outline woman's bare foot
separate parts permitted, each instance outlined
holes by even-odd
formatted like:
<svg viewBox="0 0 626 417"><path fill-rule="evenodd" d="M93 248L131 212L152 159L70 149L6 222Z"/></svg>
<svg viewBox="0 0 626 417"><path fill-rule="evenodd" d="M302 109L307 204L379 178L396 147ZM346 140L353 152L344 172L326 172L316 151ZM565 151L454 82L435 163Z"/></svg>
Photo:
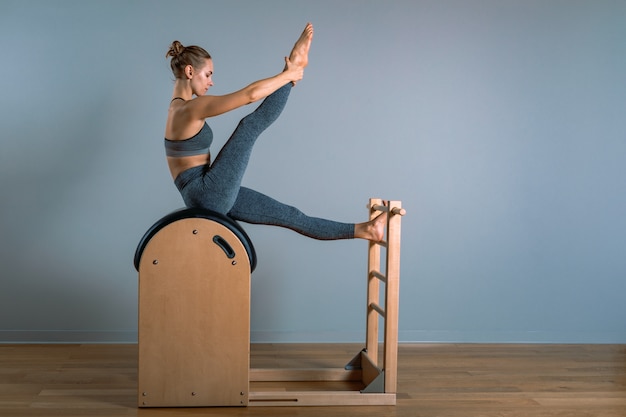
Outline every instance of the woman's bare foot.
<svg viewBox="0 0 626 417"><path fill-rule="evenodd" d="M361 223L355 225L355 233L354 231L355 238L360 238L376 242L380 242L384 239L384 235L387 216L387 212L383 212L375 218L367 222Z"/></svg>
<svg viewBox="0 0 626 417"><path fill-rule="evenodd" d="M308 54L310 47L313 35L313 25L308 22L300 37L296 42L291 52L289 57L289 61L293 64L302 68L306 67L308 64Z"/></svg>

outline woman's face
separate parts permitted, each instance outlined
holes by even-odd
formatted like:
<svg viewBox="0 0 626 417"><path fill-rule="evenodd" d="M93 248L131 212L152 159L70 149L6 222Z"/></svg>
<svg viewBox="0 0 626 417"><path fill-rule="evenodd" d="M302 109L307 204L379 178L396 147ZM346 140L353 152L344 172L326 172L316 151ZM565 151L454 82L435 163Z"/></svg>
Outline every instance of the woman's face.
<svg viewBox="0 0 626 417"><path fill-rule="evenodd" d="M204 67L198 69L194 69L193 74L191 80L191 84L193 93L197 96L205 95L208 90L213 84L212 78L213 72L213 63L211 59L206 59Z"/></svg>

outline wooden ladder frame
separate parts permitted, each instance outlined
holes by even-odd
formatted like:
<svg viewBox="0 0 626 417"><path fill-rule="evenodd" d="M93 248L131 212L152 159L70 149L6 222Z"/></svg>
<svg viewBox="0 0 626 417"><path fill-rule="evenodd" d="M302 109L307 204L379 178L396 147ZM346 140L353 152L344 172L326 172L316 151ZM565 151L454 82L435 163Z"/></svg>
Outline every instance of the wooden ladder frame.
<svg viewBox="0 0 626 417"><path fill-rule="evenodd" d="M368 246L368 280L366 317L366 346L343 368L303 369L283 369L269 368L249 369L249 382L290 381L359 381L366 387L357 391L249 391L248 406L327 406L350 405L396 405L399 298L401 218L405 213L400 201L385 201L373 198L368 201L369 218L373 219L383 213L387 213L385 239L381 242L370 242ZM379 323L381 317L384 323L384 333L382 347L382 358L379 358ZM383 304L380 300L382 283L384 284ZM382 247L385 249L384 262L381 266Z"/></svg>

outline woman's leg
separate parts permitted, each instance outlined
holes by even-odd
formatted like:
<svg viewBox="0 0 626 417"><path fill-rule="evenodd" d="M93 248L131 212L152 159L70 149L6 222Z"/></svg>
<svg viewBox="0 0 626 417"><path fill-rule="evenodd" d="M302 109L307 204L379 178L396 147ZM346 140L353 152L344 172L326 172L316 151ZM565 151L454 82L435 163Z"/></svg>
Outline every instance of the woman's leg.
<svg viewBox="0 0 626 417"><path fill-rule="evenodd" d="M234 206L240 188L242 179L248 164L254 144L261 133L266 129L278 118L285 106L293 84L289 83L265 98L257 109L242 119L233 133L213 162L210 167L206 168L203 177L203 191L201 196L194 196L198 201L193 204L198 205L226 214Z"/></svg>
<svg viewBox="0 0 626 417"><path fill-rule="evenodd" d="M296 208L279 202L263 194L245 187L241 187L234 205L228 214L233 219L249 223L279 226L288 228L308 237L321 240L329 240L350 239L354 238L355 227L354 223L344 223L307 216Z"/></svg>

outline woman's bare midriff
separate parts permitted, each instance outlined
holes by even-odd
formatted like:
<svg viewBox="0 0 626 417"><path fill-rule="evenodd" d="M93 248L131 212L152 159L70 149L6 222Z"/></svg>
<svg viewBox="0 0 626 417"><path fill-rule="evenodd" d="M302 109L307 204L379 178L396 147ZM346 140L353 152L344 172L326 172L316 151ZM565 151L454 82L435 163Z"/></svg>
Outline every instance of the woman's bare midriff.
<svg viewBox="0 0 626 417"><path fill-rule="evenodd" d="M188 169L203 165L210 164L210 154L204 154L200 155L197 155L185 157L167 157L168 165L173 179L175 179L179 174Z"/></svg>

